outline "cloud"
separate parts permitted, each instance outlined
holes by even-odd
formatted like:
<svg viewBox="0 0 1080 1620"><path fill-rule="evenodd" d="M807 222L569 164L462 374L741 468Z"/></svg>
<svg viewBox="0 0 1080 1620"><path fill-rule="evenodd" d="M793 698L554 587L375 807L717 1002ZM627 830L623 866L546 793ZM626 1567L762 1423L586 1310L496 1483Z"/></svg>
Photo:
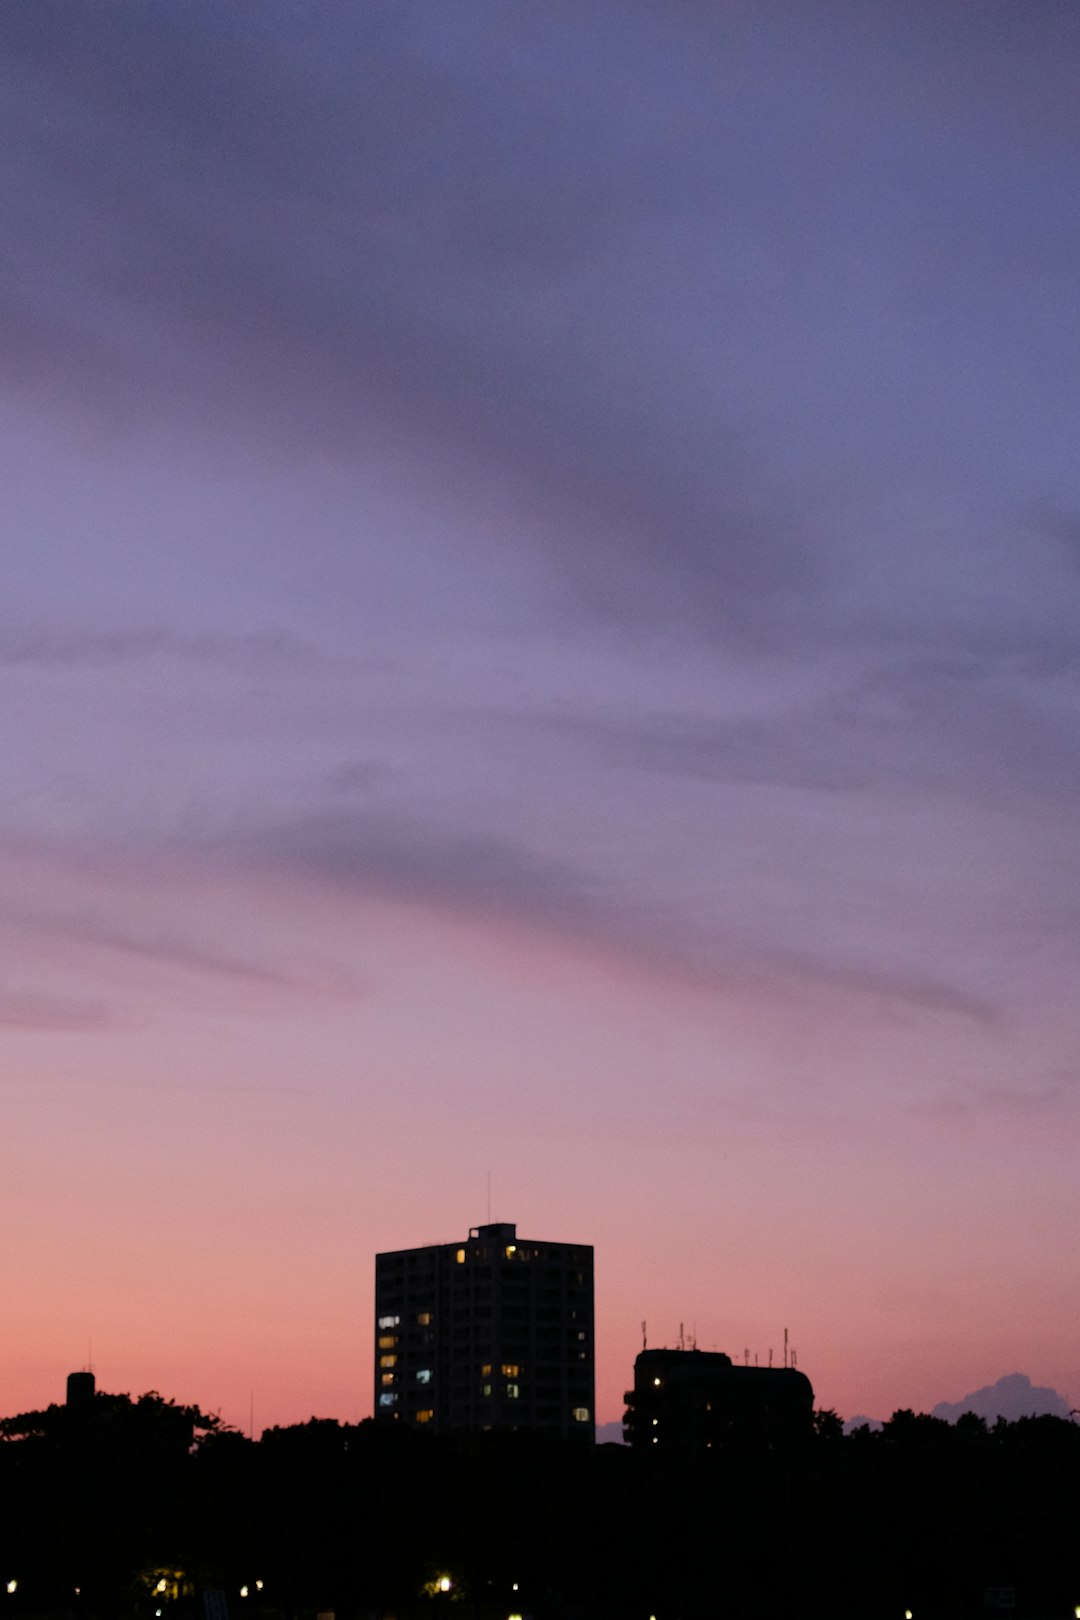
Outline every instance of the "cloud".
<svg viewBox="0 0 1080 1620"><path fill-rule="evenodd" d="M343 762L330 773L328 785L334 795L349 795L355 793L368 793L384 785L394 774L394 767L388 760L372 757Z"/></svg>
<svg viewBox="0 0 1080 1620"><path fill-rule="evenodd" d="M1046 1415L1067 1418L1070 1414L1069 1402L1052 1388L1033 1385L1027 1375L1015 1373L1001 1378L994 1385L982 1387L956 1402L941 1402L932 1409L932 1416L953 1422L966 1413L973 1413L992 1423L999 1418L1015 1421L1024 1417Z"/></svg>
<svg viewBox="0 0 1080 1620"><path fill-rule="evenodd" d="M94 1033L115 1027L113 1016L103 1003L44 992L14 988L0 989L0 1027L60 1033Z"/></svg>
<svg viewBox="0 0 1080 1620"><path fill-rule="evenodd" d="M865 961L794 949L769 938L719 929L708 933L686 920L626 901L617 886L598 880L568 863L545 858L504 837L476 832L459 833L428 822L355 813L316 813L223 841L210 854L278 875L298 875L341 892L424 906L479 925L495 922L558 941L617 966L711 996L746 989L768 996L787 995L796 989L904 1005L985 1025L995 1022L995 1010L976 995L920 972L874 966Z"/></svg>
<svg viewBox="0 0 1080 1620"><path fill-rule="evenodd" d="M900 790L950 794L987 802L1049 800L1072 803L1080 792L1080 710L1024 658L955 653L868 659L862 671L822 695L763 713L724 715L666 712L626 717L583 710L500 713L500 719L579 741L612 763L705 781L780 787L834 794Z"/></svg>
<svg viewBox="0 0 1080 1620"><path fill-rule="evenodd" d="M429 14L378 5L366 16L322 9L320 30L301 38L281 8L190 7L93 16L46 0L39 11L16 7L0 19L7 60L8 151L24 153L13 194L6 276L8 387L51 391L51 397L141 422L148 408L200 417L210 410L293 448L354 462L372 447L420 454L435 489L448 480L477 508L501 487L577 602L622 624L689 623L736 638L776 634L826 574L826 535L812 516L814 477L779 465L767 431L734 405L696 412L662 341L624 344L645 289L628 283L621 300L603 292L630 247L647 261L672 208L672 183L698 189L703 177L662 154L647 125L670 118L667 85L651 86L628 118L618 80L595 75L606 43L625 54L624 23L564 20L534 51L499 50L478 6L447 28ZM596 94L614 97L608 135L597 122ZM716 312L684 288L690 322ZM692 216L694 197L682 195L677 210Z"/></svg>
<svg viewBox="0 0 1080 1620"><path fill-rule="evenodd" d="M187 936L173 924L143 924L93 913L47 911L40 909L18 911L8 908L3 919L9 925L14 924L30 937L70 951L72 947L98 955L103 953L190 978L222 982L277 996L354 998L362 992L352 976L342 968L325 965L284 968L251 956L229 953Z"/></svg>
<svg viewBox="0 0 1080 1620"><path fill-rule="evenodd" d="M0 666L32 665L83 668L110 667L166 657L192 663L216 663L258 668L303 666L319 659L317 651L289 633L270 631L244 635L184 634L167 627L114 629L0 626Z"/></svg>

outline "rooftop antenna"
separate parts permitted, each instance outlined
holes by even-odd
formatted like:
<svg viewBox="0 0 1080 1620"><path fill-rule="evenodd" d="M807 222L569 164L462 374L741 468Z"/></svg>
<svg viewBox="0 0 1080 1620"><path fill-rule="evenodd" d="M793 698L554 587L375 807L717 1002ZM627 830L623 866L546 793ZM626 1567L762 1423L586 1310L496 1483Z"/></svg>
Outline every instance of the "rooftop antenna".
<svg viewBox="0 0 1080 1620"><path fill-rule="evenodd" d="M749 1360L750 1352L747 1346L744 1350L744 1365L747 1366L749 1365Z"/></svg>
<svg viewBox="0 0 1080 1620"><path fill-rule="evenodd" d="M249 1439L253 1440L254 1436L254 1396L252 1390L249 1396Z"/></svg>
<svg viewBox="0 0 1080 1620"><path fill-rule="evenodd" d="M642 1349L643 1351L647 1349L647 1324L644 1319L641 1324L642 1334Z"/></svg>
<svg viewBox="0 0 1080 1620"><path fill-rule="evenodd" d="M768 1367L772 1369L773 1361L773 1351L771 1346L768 1353Z"/></svg>
<svg viewBox="0 0 1080 1620"><path fill-rule="evenodd" d="M685 1338L684 1323L680 1321L679 1328L679 1347L680 1351L685 1350Z"/></svg>
<svg viewBox="0 0 1080 1620"><path fill-rule="evenodd" d="M696 1327L696 1320L692 1325L691 1349L697 1350L698 1345Z"/></svg>
<svg viewBox="0 0 1080 1620"><path fill-rule="evenodd" d="M788 1329L785 1327L783 1331L784 1353L784 1360L783 1364L786 1369L789 1365L789 1355L788 1344L789 1340Z"/></svg>
<svg viewBox="0 0 1080 1620"><path fill-rule="evenodd" d="M93 1362L92 1339L92 1335L88 1335L88 1353L87 1370L93 1373Z"/></svg>
<svg viewBox="0 0 1080 1620"><path fill-rule="evenodd" d="M796 1352L793 1347L791 1354L790 1364L792 1368L797 1367L797 1359Z"/></svg>

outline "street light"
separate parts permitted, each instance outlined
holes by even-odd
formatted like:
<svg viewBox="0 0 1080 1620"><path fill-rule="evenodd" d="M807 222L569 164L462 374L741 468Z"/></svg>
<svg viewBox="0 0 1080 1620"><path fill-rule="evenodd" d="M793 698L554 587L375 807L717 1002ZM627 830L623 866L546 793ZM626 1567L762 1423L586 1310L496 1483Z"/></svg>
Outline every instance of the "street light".
<svg viewBox="0 0 1080 1620"><path fill-rule="evenodd" d="M438 1579L438 1590L443 1593L450 1591L452 1584L451 1580L449 1576L444 1575Z"/></svg>
<svg viewBox="0 0 1080 1620"><path fill-rule="evenodd" d="M11 1579L6 1582L6 1590L9 1595L13 1595L17 1589L17 1580Z"/></svg>

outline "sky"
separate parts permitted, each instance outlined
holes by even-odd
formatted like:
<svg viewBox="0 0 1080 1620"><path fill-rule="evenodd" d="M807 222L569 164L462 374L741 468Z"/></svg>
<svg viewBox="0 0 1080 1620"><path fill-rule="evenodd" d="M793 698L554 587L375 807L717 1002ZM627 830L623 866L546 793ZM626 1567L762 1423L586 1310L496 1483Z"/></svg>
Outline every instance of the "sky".
<svg viewBox="0 0 1080 1620"><path fill-rule="evenodd" d="M8 0L0 10L0 557L0 1408L15 1413L62 1398L65 1372L93 1361L102 1387L191 1399L243 1427L370 1414L373 1253L463 1236L490 1211L528 1236L596 1245L598 1420L618 1419L642 1337L779 1359L785 1326L819 1402L846 1415L931 1407L1018 1370L1080 1405L1076 1246L1080 977L1080 9L1070 0L514 0L230 0Z"/></svg>

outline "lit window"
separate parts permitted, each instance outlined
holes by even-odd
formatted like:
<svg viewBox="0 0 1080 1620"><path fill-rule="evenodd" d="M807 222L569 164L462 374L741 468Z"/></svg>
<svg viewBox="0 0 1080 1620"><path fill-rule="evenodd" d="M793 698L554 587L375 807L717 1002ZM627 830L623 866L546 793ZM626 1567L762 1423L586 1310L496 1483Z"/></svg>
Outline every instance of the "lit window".
<svg viewBox="0 0 1080 1620"><path fill-rule="evenodd" d="M416 1423L428 1423L433 1419L434 1415L433 1409L418 1410L414 1415Z"/></svg>
<svg viewBox="0 0 1080 1620"><path fill-rule="evenodd" d="M508 1383L506 1386L506 1394L508 1398L519 1399L520 1391L518 1383Z"/></svg>
<svg viewBox="0 0 1080 1620"><path fill-rule="evenodd" d="M513 1378L517 1378L520 1373L520 1366L517 1364L502 1364L501 1371L504 1377Z"/></svg>
<svg viewBox="0 0 1080 1620"><path fill-rule="evenodd" d="M398 1359L397 1354L385 1354L380 1356L379 1361L380 1368L390 1368L396 1366Z"/></svg>
<svg viewBox="0 0 1080 1620"><path fill-rule="evenodd" d="M422 1326L430 1326L432 1319L432 1312L420 1312L417 1317L418 1324Z"/></svg>
<svg viewBox="0 0 1080 1620"><path fill-rule="evenodd" d="M428 1368L422 1368L417 1370L416 1377L417 1383L426 1385L430 1383L432 1379L432 1369Z"/></svg>
<svg viewBox="0 0 1080 1620"><path fill-rule="evenodd" d="M513 1258L517 1251L517 1244L508 1244L505 1249L505 1254L506 1258Z"/></svg>
<svg viewBox="0 0 1080 1620"><path fill-rule="evenodd" d="M397 1340L396 1336L392 1334L385 1334L378 1337L378 1348L381 1350L388 1350L392 1349L396 1346Z"/></svg>
<svg viewBox="0 0 1080 1620"><path fill-rule="evenodd" d="M379 1317L377 1323L379 1330L394 1328L400 1325L400 1316L396 1315L385 1315Z"/></svg>
<svg viewBox="0 0 1080 1620"><path fill-rule="evenodd" d="M584 1341L587 1336L585 1331L582 1330L577 1332L577 1337L579 1341Z"/></svg>
<svg viewBox="0 0 1080 1620"><path fill-rule="evenodd" d="M383 1373L381 1377L380 1381L383 1386L387 1386L391 1385L395 1382L396 1374L392 1373Z"/></svg>
<svg viewBox="0 0 1080 1620"><path fill-rule="evenodd" d="M492 1364L484 1364L481 1368L481 1373L482 1377L489 1377L492 1372Z"/></svg>
<svg viewBox="0 0 1080 1620"><path fill-rule="evenodd" d="M466 1252L464 1248L459 1248L456 1252L456 1262L461 1264L465 1263L466 1257Z"/></svg>
<svg viewBox="0 0 1080 1620"><path fill-rule="evenodd" d="M589 1409L585 1407L574 1407L572 1413L574 1420L581 1422L588 1422L590 1417Z"/></svg>
<svg viewBox="0 0 1080 1620"><path fill-rule="evenodd" d="M384 1392L379 1394L379 1405L382 1407L389 1407L396 1404L398 1398L396 1393L388 1392Z"/></svg>
<svg viewBox="0 0 1080 1620"><path fill-rule="evenodd" d="M489 1382L483 1385L482 1393L486 1397L490 1397L492 1393L492 1386Z"/></svg>
<svg viewBox="0 0 1080 1620"><path fill-rule="evenodd" d="M658 1426L658 1418L653 1417L652 1422L652 1426Z"/></svg>
<svg viewBox="0 0 1080 1620"><path fill-rule="evenodd" d="M662 1380L658 1377L654 1377L653 1381L654 1387L660 1387Z"/></svg>

